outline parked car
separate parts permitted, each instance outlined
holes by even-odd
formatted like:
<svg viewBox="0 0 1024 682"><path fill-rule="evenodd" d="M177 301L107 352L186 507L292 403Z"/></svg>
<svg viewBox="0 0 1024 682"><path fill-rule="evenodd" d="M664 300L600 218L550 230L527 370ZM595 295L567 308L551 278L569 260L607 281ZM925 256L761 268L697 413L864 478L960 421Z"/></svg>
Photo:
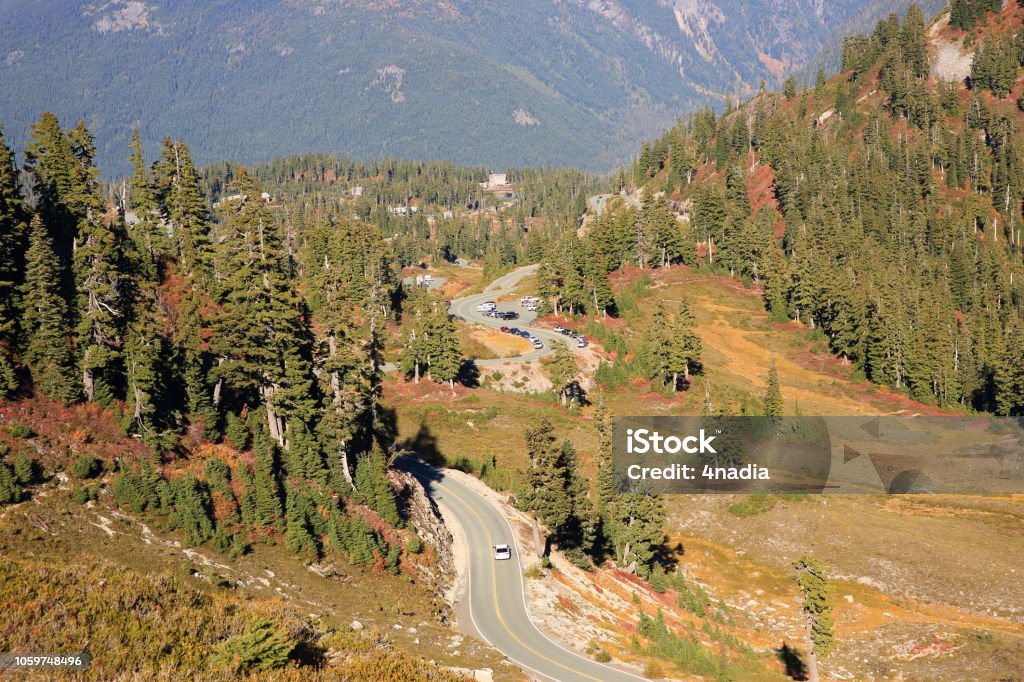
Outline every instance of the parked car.
<svg viewBox="0 0 1024 682"><path fill-rule="evenodd" d="M506 326L502 326L500 329L500 332L504 333L508 333L510 332L510 328Z"/></svg>
<svg viewBox="0 0 1024 682"><path fill-rule="evenodd" d="M534 338L533 337L532 342L534 348L539 350L544 348L545 347L543 342L538 338Z"/></svg>
<svg viewBox="0 0 1024 682"><path fill-rule="evenodd" d="M518 328L514 327L510 329L509 328L509 333L513 334L514 335L520 335L522 331Z"/></svg>
<svg viewBox="0 0 1024 682"><path fill-rule="evenodd" d="M573 335L573 331L571 329L563 328L559 330L559 333L570 336Z"/></svg>
<svg viewBox="0 0 1024 682"><path fill-rule="evenodd" d="M520 330L519 333L520 336L527 339L531 338L531 335L529 331L525 330Z"/></svg>
<svg viewBox="0 0 1024 682"><path fill-rule="evenodd" d="M554 331L558 333L565 333L566 329L564 327L558 326L554 326Z"/></svg>
<svg viewBox="0 0 1024 682"><path fill-rule="evenodd" d="M586 339L582 336L578 336L580 337L577 337L577 342L578 348L583 348L587 347L588 343Z"/></svg>
<svg viewBox="0 0 1024 682"><path fill-rule="evenodd" d="M537 298L533 296L525 296L520 299L520 303L525 306L526 306L537 301Z"/></svg>
<svg viewBox="0 0 1024 682"><path fill-rule="evenodd" d="M507 560L511 559L511 552L510 547L506 544L498 544L494 546L494 560Z"/></svg>

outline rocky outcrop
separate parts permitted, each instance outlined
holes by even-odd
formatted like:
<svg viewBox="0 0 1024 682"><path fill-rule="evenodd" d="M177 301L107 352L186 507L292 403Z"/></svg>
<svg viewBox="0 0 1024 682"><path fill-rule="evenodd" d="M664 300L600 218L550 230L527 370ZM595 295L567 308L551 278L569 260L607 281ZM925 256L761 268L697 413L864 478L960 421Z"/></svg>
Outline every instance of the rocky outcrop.
<svg viewBox="0 0 1024 682"><path fill-rule="evenodd" d="M422 578L433 582L440 594L455 576L455 567L452 549L452 535L445 525L437 505L428 495L421 482L410 472L418 466L424 466L411 457L403 456L398 458L388 473L389 482L396 492L402 516L423 540L432 547L437 557L436 566L419 564L418 568Z"/></svg>

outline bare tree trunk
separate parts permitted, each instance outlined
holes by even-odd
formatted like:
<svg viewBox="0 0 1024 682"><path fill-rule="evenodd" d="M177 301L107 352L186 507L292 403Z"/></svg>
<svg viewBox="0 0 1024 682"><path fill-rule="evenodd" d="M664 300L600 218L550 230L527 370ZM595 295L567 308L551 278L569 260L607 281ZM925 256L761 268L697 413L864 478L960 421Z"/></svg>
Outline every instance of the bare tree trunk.
<svg viewBox="0 0 1024 682"><path fill-rule="evenodd" d="M808 618L805 623L807 646L807 678L808 682L819 682L819 677L816 655L814 651L814 644L812 636L812 624Z"/></svg>
<svg viewBox="0 0 1024 682"><path fill-rule="evenodd" d="M356 490L350 469L349 468L347 451L345 443L343 441L340 448L341 456L341 467L343 476L353 491Z"/></svg>
<svg viewBox="0 0 1024 682"><path fill-rule="evenodd" d="M142 403L144 395L136 383L133 387L134 402L135 402L133 419L134 418L135 422L141 425Z"/></svg>
<svg viewBox="0 0 1024 682"><path fill-rule="evenodd" d="M271 436L281 447L285 447L283 420L278 414L272 400L275 388L271 386L260 389L261 390L267 415L268 427Z"/></svg>
<svg viewBox="0 0 1024 682"><path fill-rule="evenodd" d="M546 549L544 539L542 536L538 520L534 515L533 520L533 538L538 558L543 558Z"/></svg>
<svg viewBox="0 0 1024 682"><path fill-rule="evenodd" d="M83 361L83 374L82 378L84 390L88 401L92 402L94 398L95 390L93 371L89 366L91 352L91 348L87 348Z"/></svg>
<svg viewBox="0 0 1024 682"><path fill-rule="evenodd" d="M219 408L221 398L223 383L223 379L218 379L213 391L212 400L212 405L215 410ZM222 365L224 361L224 357L218 359L218 367Z"/></svg>

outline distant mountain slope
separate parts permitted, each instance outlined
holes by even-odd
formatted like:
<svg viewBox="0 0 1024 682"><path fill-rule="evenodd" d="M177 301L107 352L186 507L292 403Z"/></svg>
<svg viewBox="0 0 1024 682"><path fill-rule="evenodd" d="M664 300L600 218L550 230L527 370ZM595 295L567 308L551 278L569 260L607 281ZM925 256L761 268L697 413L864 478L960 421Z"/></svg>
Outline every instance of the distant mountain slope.
<svg viewBox="0 0 1024 682"><path fill-rule="evenodd" d="M165 134L181 135L204 153L201 162L230 157L245 161L308 150L346 151L358 156L389 154L496 166L557 163L605 170L630 155L640 139L669 125L677 116L707 102L721 102L726 95L752 92L763 77L770 85L790 70L801 67L870 0L622 0L282 0L187 0L160 4L137 0L0 0L0 119L14 143L21 143L31 120L48 107L69 121L82 115L96 134L101 165L116 172L124 169L129 130L137 125L150 146Z"/></svg>
<svg viewBox="0 0 1024 682"><path fill-rule="evenodd" d="M839 69L842 43L846 37L859 34L870 34L877 22L894 12L902 14L908 3L895 3L890 0L868 0L863 7L833 33L807 65L804 71L806 80L811 82L819 68L830 74ZM949 5L948 0L916 0L926 18L932 18Z"/></svg>

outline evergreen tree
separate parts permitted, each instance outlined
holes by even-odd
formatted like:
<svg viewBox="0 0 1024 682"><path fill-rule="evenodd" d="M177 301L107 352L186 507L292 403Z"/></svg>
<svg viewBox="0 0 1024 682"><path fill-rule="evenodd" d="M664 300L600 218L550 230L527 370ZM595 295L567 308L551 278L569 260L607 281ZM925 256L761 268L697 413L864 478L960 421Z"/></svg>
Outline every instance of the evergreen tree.
<svg viewBox="0 0 1024 682"><path fill-rule="evenodd" d="M160 447L160 436L167 423L164 401L169 388L166 368L169 364L166 342L162 332L163 328L154 308L150 303L153 293L146 292L146 297L140 305L136 306L135 318L130 324L126 334L125 355L128 402L132 412L134 430L155 449Z"/></svg>
<svg viewBox="0 0 1024 682"><path fill-rule="evenodd" d="M208 322L203 311L203 296L199 287L192 287L185 297L179 309L177 324L173 327L171 338L176 354L176 359L184 389L184 405L189 423L201 428L201 432L211 439L217 438L218 416L213 403L219 401L219 396L210 385L210 367L212 363L209 348L210 344L205 337L205 329Z"/></svg>
<svg viewBox="0 0 1024 682"><path fill-rule="evenodd" d="M996 97L1003 98L1009 94L1017 78L1020 60L1013 37L1005 34L995 33L986 38L979 46L972 62L970 79L972 87L989 89Z"/></svg>
<svg viewBox="0 0 1024 682"><path fill-rule="evenodd" d="M656 550L664 541L663 527L667 517L661 496L646 493L620 494L618 502L612 510L615 515L614 526L617 530L615 538L615 559L617 566L646 575L653 563Z"/></svg>
<svg viewBox="0 0 1024 682"><path fill-rule="evenodd" d="M280 521L284 511L282 507L277 451L275 443L265 436L260 436L255 441L253 450L256 458L252 481L252 506L257 526L280 529Z"/></svg>
<svg viewBox="0 0 1024 682"><path fill-rule="evenodd" d="M307 495L302 491L289 487L287 496L285 540L288 551L294 554L301 555L306 561L315 561L319 556L319 545L310 524L310 514L315 512L310 509L310 501Z"/></svg>
<svg viewBox="0 0 1024 682"><path fill-rule="evenodd" d="M965 30L972 30L990 11L997 12L1001 9L1002 4L1001 0L951 0L950 7L950 26Z"/></svg>
<svg viewBox="0 0 1024 682"><path fill-rule="evenodd" d="M312 240L307 245L306 259L314 281L316 294L311 299L317 335L314 358L321 382L321 391L324 396L324 413L319 425L319 433L324 440L329 481L336 492L347 494L354 488L350 458L367 439L367 431L371 428L373 389L368 360L361 347L366 340L359 338L355 320L358 297L353 294L363 280L362 271L353 267L364 254L352 252L359 247L351 227L346 223L341 225L316 225L312 231Z"/></svg>
<svg viewBox="0 0 1024 682"><path fill-rule="evenodd" d="M192 475L188 474L173 481L171 485L174 501L173 513L171 518L174 528L181 531L184 535L188 545L196 547L212 537L214 529L210 513L210 501L208 492L205 486Z"/></svg>
<svg viewBox="0 0 1024 682"><path fill-rule="evenodd" d="M346 555L352 565L369 565L374 563L375 557L380 548L376 536L367 521L360 514L347 518L337 510L331 510L328 534L335 549Z"/></svg>
<svg viewBox="0 0 1024 682"><path fill-rule="evenodd" d="M433 380L449 383L453 390L455 381L461 371L462 361L462 351L453 322L445 310L440 309L428 319L429 326L424 335L427 341L427 352L430 375Z"/></svg>
<svg viewBox="0 0 1024 682"><path fill-rule="evenodd" d="M527 491L524 503L526 508L534 517L534 530L538 556L543 556L546 550L546 543L540 535L538 521L546 526L552 534L557 535L569 520L572 512L572 499L567 488L568 473L563 455L563 450L556 441L551 424L546 418L525 433L529 458L529 465L526 473Z"/></svg>
<svg viewBox="0 0 1024 682"><path fill-rule="evenodd" d="M192 278L205 278L210 267L209 217L206 199L201 189L199 173L192 161L190 151L182 140L175 142L168 138L164 142L161 157L154 166L154 184L157 200L162 208L163 217L168 221L180 271ZM254 185L247 181L247 175L242 171L242 180L238 187L240 193L255 200L260 196Z"/></svg>
<svg viewBox="0 0 1024 682"><path fill-rule="evenodd" d="M80 390L75 379L73 354L69 343L67 327L70 311L60 291L60 265L52 248L50 234L37 213L31 221L23 297L24 312L22 322L26 337L25 360L32 373L33 382L38 391L50 398L65 403L70 403L78 398Z"/></svg>
<svg viewBox="0 0 1024 682"><path fill-rule="evenodd" d="M25 214L19 188L13 154L7 146L0 127L0 399L9 396L17 387L14 371L14 350L18 332L19 302L19 288L24 276L27 234Z"/></svg>
<svg viewBox="0 0 1024 682"><path fill-rule="evenodd" d="M124 330L128 311L126 264L124 256L123 227L118 216L111 214L102 217L91 211L84 221L76 245L74 256L78 321L77 332L83 386L87 400L108 404L114 396L113 391L122 383Z"/></svg>
<svg viewBox="0 0 1024 682"><path fill-rule="evenodd" d="M19 485L30 485L39 481L41 477L41 468L38 460L34 459L23 453L13 459L11 464L16 480Z"/></svg>
<svg viewBox="0 0 1024 682"><path fill-rule="evenodd" d="M150 173L145 164L139 132L134 130L129 144L132 172L125 209L133 213L133 220L128 221L129 235L135 243L139 252L147 256L146 265L152 264L154 269L149 279L156 279L155 268L161 258L171 254L171 248L154 189Z"/></svg>
<svg viewBox="0 0 1024 682"><path fill-rule="evenodd" d="M587 565L585 555L593 555L598 547L600 527L594 503L590 497L589 480L579 472L578 457L575 449L570 441L566 440L562 444L562 460L566 473L566 490L572 506L569 518L559 532L559 546L569 553L570 558L575 557L574 561L581 565Z"/></svg>
<svg viewBox="0 0 1024 682"><path fill-rule="evenodd" d="M903 55L903 60L914 78L924 78L928 76L929 70L925 30L925 20L919 5L915 3L908 8L902 25L900 38Z"/></svg>
<svg viewBox="0 0 1024 682"><path fill-rule="evenodd" d="M830 600L830 587L825 570L820 561L811 556L804 556L794 562L793 566L796 571L796 580L802 595L802 609L807 631L808 655L808 679L815 682L819 679L817 663L818 656L829 652L833 646L833 632L834 622Z"/></svg>
<svg viewBox="0 0 1024 682"><path fill-rule="evenodd" d="M21 501L23 492L17 481L14 471L7 463L0 461L0 505L9 504L13 504Z"/></svg>
<svg viewBox="0 0 1024 682"><path fill-rule="evenodd" d="M127 266L124 250L124 232L120 217L115 211L109 211L104 215L97 179L98 171L93 162L95 148L92 134L80 123L66 135L73 154L71 193L63 198L79 219L74 239L73 268L76 297L75 311L78 322L76 330L83 387L86 399L107 404L115 397L114 391L121 385L123 337L130 302L127 296Z"/></svg>
<svg viewBox="0 0 1024 682"><path fill-rule="evenodd" d="M249 671L264 672L283 667L287 664L294 645L267 620L258 620L249 624L244 632L228 639L219 647L218 656L230 665L236 674L243 675Z"/></svg>
<svg viewBox="0 0 1024 682"><path fill-rule="evenodd" d="M615 490L611 459L612 453L613 425L613 417L606 404L604 394L599 394L597 398L593 418L596 427L598 438L598 447L597 464L598 474L596 483L597 501L598 510L603 519L607 510L614 506L617 494Z"/></svg>
<svg viewBox="0 0 1024 682"><path fill-rule="evenodd" d="M763 400L763 410L764 416L775 418L783 416L783 400L779 383L777 368L774 358L770 365L767 377L767 386Z"/></svg>
<svg viewBox="0 0 1024 682"><path fill-rule="evenodd" d="M387 522L392 525L397 525L400 520L395 495L387 479L387 465L384 454L375 442L370 451L359 459L356 465L355 486L357 493L357 500L371 508Z"/></svg>
<svg viewBox="0 0 1024 682"><path fill-rule="evenodd" d="M1024 335L1019 324L1010 329L1007 334L1005 347L1001 355L997 360L994 375L996 411L1002 415L1024 415L1024 361Z"/></svg>
<svg viewBox="0 0 1024 682"><path fill-rule="evenodd" d="M791 74L787 76L784 82L783 94L787 100L792 100L796 95L796 81L794 76Z"/></svg>
<svg viewBox="0 0 1024 682"><path fill-rule="evenodd" d="M75 157L71 142L53 112L43 112L37 122L32 125L24 153L26 169L32 178L34 194L37 198L37 212L49 231L51 241L59 259L59 273L62 290L66 296L70 291L70 273L72 246L78 229L78 220L85 215L80 206L73 206Z"/></svg>
<svg viewBox="0 0 1024 682"><path fill-rule="evenodd" d="M548 373L555 387L559 392L560 401L564 405L567 399L567 386L576 379L579 369L574 355L564 343L555 341L554 356L547 364Z"/></svg>
<svg viewBox="0 0 1024 682"><path fill-rule="evenodd" d="M215 267L222 310L213 323L214 334L210 343L219 360L211 374L216 382L214 408L223 382L233 391L236 400L260 409L265 414L269 436L287 453L290 433L308 433L315 410L316 400L311 362L311 342L302 304L290 281L291 266L280 225L270 214L250 177L241 169L238 188L244 198L235 199L227 209L227 216L218 240ZM289 471L300 476L305 472Z"/></svg>
<svg viewBox="0 0 1024 682"><path fill-rule="evenodd" d="M691 371L699 371L701 367L702 342L696 331L695 320L685 299L680 301L679 308L671 324L665 326L665 335L661 344L661 372L665 378L671 378L672 391L678 391L681 375L684 382L688 382Z"/></svg>

